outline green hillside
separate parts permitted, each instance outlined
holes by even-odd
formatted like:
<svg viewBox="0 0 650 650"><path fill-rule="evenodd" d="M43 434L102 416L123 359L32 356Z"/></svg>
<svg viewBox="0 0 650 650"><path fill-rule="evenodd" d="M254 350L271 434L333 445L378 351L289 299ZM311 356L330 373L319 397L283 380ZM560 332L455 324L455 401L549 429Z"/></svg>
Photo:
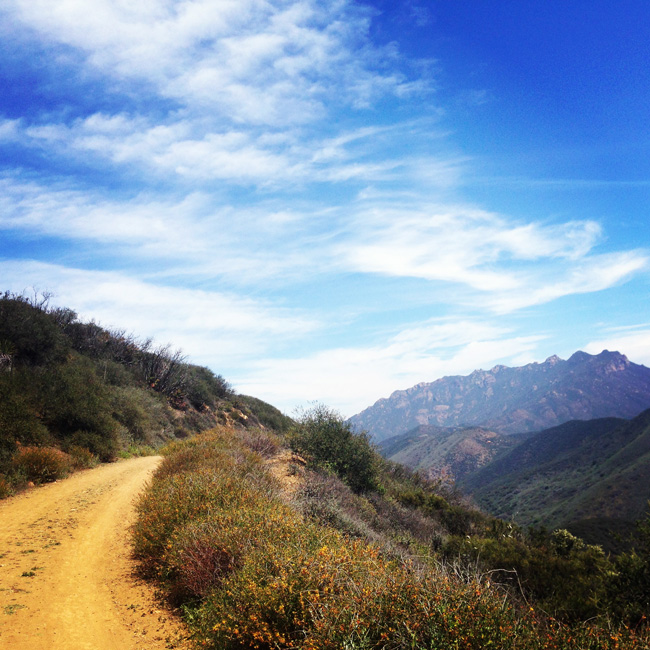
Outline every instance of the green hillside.
<svg viewBox="0 0 650 650"><path fill-rule="evenodd" d="M81 322L73 310L49 307L47 296L29 297L7 293L0 295L0 497L10 494L28 483L52 480L75 469L114 459L119 455L138 453L219 424L258 425L264 421L277 428L287 427L287 419L275 408L256 399L236 395L225 380L208 369L187 363L181 353L121 331L108 330L93 322Z"/></svg>
<svg viewBox="0 0 650 650"><path fill-rule="evenodd" d="M599 529L606 519L617 529L625 530L644 514L650 494L650 485L647 479L650 474L650 410L629 421L612 418L599 420L571 422L536 434L484 468L465 478L460 484L473 495L481 506L498 516L514 520L523 525L537 525L570 527L579 522L581 531L587 530L587 520L600 520Z"/></svg>

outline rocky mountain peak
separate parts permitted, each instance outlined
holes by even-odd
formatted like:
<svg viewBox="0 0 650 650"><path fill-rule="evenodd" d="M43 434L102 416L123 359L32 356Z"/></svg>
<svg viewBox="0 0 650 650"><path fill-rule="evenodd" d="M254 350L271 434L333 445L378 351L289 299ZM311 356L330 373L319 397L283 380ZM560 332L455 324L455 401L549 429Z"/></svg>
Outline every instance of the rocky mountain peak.
<svg viewBox="0 0 650 650"><path fill-rule="evenodd" d="M445 377L432 382L423 382L406 390L396 392L350 419L356 428L369 431L377 441L406 432L419 425L446 427L470 427L483 426L500 433L510 434L537 431L564 423L570 420L609 417L631 418L650 407L650 369L630 362L622 353L604 350L596 356L582 351L576 352L566 362L555 354L543 362L512 368L500 365L489 371L477 370L467 376Z"/></svg>

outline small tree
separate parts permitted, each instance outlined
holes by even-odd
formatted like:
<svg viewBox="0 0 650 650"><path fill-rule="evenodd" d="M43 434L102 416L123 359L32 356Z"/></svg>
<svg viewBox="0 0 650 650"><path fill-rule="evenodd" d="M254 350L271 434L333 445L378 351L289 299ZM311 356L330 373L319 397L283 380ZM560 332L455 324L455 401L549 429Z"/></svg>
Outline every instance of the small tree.
<svg viewBox="0 0 650 650"><path fill-rule="evenodd" d="M302 454L313 467L329 470L336 474L356 492L364 492L380 489L378 478L381 459L371 444L367 432L356 433L340 414L323 405L315 405L297 418L297 423L288 436L293 449Z"/></svg>

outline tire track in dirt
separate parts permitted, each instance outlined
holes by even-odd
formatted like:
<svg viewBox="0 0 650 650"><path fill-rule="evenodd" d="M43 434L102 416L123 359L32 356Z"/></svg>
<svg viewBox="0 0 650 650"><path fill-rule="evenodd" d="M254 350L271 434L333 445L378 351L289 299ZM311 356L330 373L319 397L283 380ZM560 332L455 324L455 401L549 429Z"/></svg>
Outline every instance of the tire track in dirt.
<svg viewBox="0 0 650 650"><path fill-rule="evenodd" d="M15 650L156 650L160 648L190 648L182 622L157 601L152 587L135 576L128 530L135 517L134 502L160 461L159 457L145 457L122 461L79 473L68 479L36 489L0 503L0 648Z"/></svg>

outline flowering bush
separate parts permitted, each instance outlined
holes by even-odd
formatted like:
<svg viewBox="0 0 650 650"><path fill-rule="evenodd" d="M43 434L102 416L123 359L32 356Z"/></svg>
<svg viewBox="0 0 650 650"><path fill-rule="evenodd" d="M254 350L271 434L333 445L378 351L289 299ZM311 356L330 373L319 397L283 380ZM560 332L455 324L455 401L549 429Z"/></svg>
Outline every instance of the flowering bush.
<svg viewBox="0 0 650 650"><path fill-rule="evenodd" d="M71 469L72 463L70 456L56 448L27 446L18 448L12 459L12 463L15 469L22 473L29 480L36 482L50 482L66 476Z"/></svg>

